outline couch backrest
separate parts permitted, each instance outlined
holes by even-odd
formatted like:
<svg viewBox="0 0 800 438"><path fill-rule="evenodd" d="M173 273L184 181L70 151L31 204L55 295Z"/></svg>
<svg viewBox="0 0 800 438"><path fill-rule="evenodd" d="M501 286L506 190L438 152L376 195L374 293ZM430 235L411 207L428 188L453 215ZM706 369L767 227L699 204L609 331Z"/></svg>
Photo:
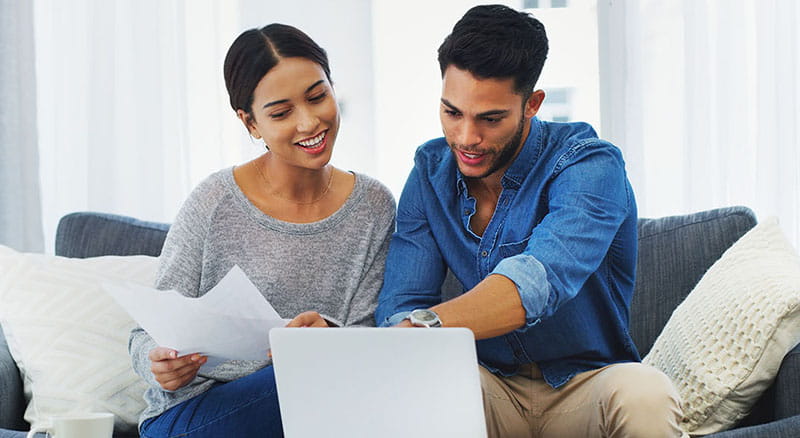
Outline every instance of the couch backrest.
<svg viewBox="0 0 800 438"><path fill-rule="evenodd" d="M142 255L159 256L170 225L165 223L142 221L131 217L111 214L90 212L75 212L62 217L58 225L56 234L55 251L56 255L75 258L83 258L107 255Z"/></svg>
<svg viewBox="0 0 800 438"><path fill-rule="evenodd" d="M735 241L756 224L756 217L750 209L745 207L728 207L691 214L653 219L639 218L639 248L637 276L630 320L631 334L642 356L646 355L674 309L686 297L706 271ZM126 216L88 212L79 212L64 216L59 223L56 238L56 255L81 258L105 255L159 255L170 224L142 221ZM464 290L454 277L448 276L442 290L448 299Z"/></svg>
<svg viewBox="0 0 800 438"><path fill-rule="evenodd" d="M630 332L642 358L647 354L675 308L684 300L707 270L731 245L756 224L756 217L748 207L728 207L691 214L653 219L641 218L638 223L639 247L637 274L630 316Z"/></svg>

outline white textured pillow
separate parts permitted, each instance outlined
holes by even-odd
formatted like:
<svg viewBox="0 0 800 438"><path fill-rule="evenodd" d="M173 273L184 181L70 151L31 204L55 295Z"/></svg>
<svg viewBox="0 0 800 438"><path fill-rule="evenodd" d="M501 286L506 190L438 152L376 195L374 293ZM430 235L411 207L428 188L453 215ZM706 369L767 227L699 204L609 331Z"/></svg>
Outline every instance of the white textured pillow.
<svg viewBox="0 0 800 438"><path fill-rule="evenodd" d="M643 362L661 370L673 380L683 400L685 430L692 434L704 435L728 429L746 415L775 377L784 355L800 341L800 258L780 230L776 219L770 218L757 225L732 246L705 274L687 298L675 310Z"/></svg>
<svg viewBox="0 0 800 438"><path fill-rule="evenodd" d="M0 321L11 352L22 374L25 395L29 402L24 417L33 426L46 425L50 416L80 411L107 411L115 414L115 431L135 431L140 412L146 407L142 395L148 386L133 371L127 349L129 332L136 325L128 315L101 287L103 281L126 280L152 286L157 266L157 258L145 256L111 256L82 259L74 259L38 254L21 253L0 245Z"/></svg>

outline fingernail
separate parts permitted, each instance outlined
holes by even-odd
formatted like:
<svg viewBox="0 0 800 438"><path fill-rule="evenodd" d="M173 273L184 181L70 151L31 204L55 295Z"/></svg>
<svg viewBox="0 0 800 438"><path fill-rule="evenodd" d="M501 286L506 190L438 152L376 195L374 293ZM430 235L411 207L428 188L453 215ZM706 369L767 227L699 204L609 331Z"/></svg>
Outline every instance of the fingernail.
<svg viewBox="0 0 800 438"><path fill-rule="evenodd" d="M177 357L177 353L175 351L171 351L169 354L170 358L174 358L173 359Z"/></svg>

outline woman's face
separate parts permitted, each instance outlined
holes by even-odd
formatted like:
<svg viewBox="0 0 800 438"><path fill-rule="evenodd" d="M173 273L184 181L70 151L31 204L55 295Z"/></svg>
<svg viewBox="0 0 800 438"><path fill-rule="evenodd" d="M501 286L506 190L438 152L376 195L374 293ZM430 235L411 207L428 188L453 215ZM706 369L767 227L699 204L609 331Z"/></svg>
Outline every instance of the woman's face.
<svg viewBox="0 0 800 438"><path fill-rule="evenodd" d="M289 164L300 167L319 169L329 162L339 126L340 120L338 108L333 89L320 65L306 58L292 57L282 59L260 81L254 91L252 111L253 117L249 118L241 109L237 113L255 138L263 138L271 153Z"/></svg>

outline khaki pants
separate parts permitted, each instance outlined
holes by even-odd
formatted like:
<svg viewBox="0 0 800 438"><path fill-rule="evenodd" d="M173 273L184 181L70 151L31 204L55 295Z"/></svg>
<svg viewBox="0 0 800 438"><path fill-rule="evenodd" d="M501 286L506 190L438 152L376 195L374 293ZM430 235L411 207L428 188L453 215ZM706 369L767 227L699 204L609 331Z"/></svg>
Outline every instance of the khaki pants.
<svg viewBox="0 0 800 438"><path fill-rule="evenodd" d="M558 389L553 389L542 378L541 372L535 364L528 366L519 374L508 377L497 376L480 366L480 371L488 433L490 438L532 438L645 437L649 438L672 437L689 437L680 428L682 413L678 394L668 377L654 368L638 363L621 363L578 374Z"/></svg>

